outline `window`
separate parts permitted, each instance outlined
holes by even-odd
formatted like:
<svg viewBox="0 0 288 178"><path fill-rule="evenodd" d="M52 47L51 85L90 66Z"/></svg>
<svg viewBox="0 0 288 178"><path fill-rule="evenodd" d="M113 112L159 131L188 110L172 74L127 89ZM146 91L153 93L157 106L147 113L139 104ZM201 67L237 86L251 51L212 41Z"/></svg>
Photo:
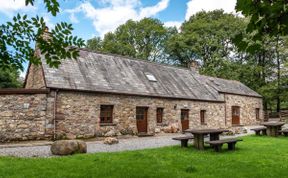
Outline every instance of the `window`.
<svg viewBox="0 0 288 178"><path fill-rule="evenodd" d="M204 125L205 123L205 116L206 110L201 110L200 113L200 117L201 125Z"/></svg>
<svg viewBox="0 0 288 178"><path fill-rule="evenodd" d="M113 105L101 105L100 110L100 123L112 123L113 121Z"/></svg>
<svg viewBox="0 0 288 178"><path fill-rule="evenodd" d="M146 76L148 80L153 82L157 82L157 81L154 75L150 73L145 73Z"/></svg>
<svg viewBox="0 0 288 178"><path fill-rule="evenodd" d="M147 108L145 107L136 107L136 120L144 120L146 117L146 112Z"/></svg>
<svg viewBox="0 0 288 178"><path fill-rule="evenodd" d="M256 120L260 120L260 109L258 108L256 108L255 112L256 110Z"/></svg>
<svg viewBox="0 0 288 178"><path fill-rule="evenodd" d="M189 110L187 109L181 109L181 120L189 120Z"/></svg>
<svg viewBox="0 0 288 178"><path fill-rule="evenodd" d="M162 123L163 115L163 108L157 108L156 115L157 123Z"/></svg>

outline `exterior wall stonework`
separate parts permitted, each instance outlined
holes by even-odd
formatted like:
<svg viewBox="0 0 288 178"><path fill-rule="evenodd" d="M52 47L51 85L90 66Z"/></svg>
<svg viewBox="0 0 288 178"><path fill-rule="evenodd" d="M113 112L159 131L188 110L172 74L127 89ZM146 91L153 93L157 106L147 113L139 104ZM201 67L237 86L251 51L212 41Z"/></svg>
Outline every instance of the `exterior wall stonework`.
<svg viewBox="0 0 288 178"><path fill-rule="evenodd" d="M46 128L46 120L48 115L51 115L47 109L47 105L46 94L25 94L21 95L0 95L0 142L14 141L25 140L32 140L45 139L51 137L45 133L47 133Z"/></svg>
<svg viewBox="0 0 288 178"><path fill-rule="evenodd" d="M262 98L251 97L245 96L233 95L229 94L225 94L226 107L226 111L227 125L231 127L232 125L232 106L239 106L240 108L240 125L252 125L259 124L261 120L262 122L264 119L264 115L263 111ZM260 119L258 122L256 119L256 108L259 108L260 110Z"/></svg>
<svg viewBox="0 0 288 178"><path fill-rule="evenodd" d="M46 88L45 85L45 83L42 68L41 66L36 66L32 64L31 64L29 68L28 75L26 81L25 88L28 89L41 89Z"/></svg>
<svg viewBox="0 0 288 178"><path fill-rule="evenodd" d="M252 125L259 124L260 121L256 121L256 108L260 108L260 120L263 121L263 115L262 98L257 98L244 96L225 94L224 97L226 102L206 102L186 100L168 99L134 96L90 93L61 91L57 92L52 90L49 94L28 94L6 95L0 95L0 142L27 140L52 139L55 134L57 139L69 138L67 139L96 137L103 136L134 135L138 133L136 121L136 106L143 106L148 107L147 128L148 134L156 134L162 132L181 132L182 128L180 116L181 114L181 109L189 109L189 128L232 128L232 115L231 106L240 106L240 125ZM100 125L100 105L113 105L113 124ZM159 124L156 119L156 112L157 108L164 108L163 122ZM201 124L200 119L200 110L205 110L205 124ZM55 97L58 99L55 104ZM57 120L54 122L54 115Z"/></svg>
<svg viewBox="0 0 288 178"><path fill-rule="evenodd" d="M218 103L194 101L183 100L151 98L147 97L129 96L120 95L102 94L83 93L77 92L64 92L60 91L58 95L57 100L57 134L58 138L84 138L98 136L136 134L138 133L136 123L136 106L142 106L149 107L148 112L148 134L154 134L173 126L178 132L181 131L181 120L180 122L181 109L189 109L189 128L225 128L225 124L224 120L225 116L225 103ZM100 105L113 105L113 125L109 126L100 126ZM164 108L163 121L161 125L156 123L156 107L160 107ZM206 125L201 125L200 120L200 110L206 110Z"/></svg>

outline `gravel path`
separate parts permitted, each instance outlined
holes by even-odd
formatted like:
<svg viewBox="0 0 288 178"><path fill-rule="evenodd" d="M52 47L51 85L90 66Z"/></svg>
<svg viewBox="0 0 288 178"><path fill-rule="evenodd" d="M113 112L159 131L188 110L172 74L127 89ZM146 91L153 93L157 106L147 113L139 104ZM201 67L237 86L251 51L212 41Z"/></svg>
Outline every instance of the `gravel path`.
<svg viewBox="0 0 288 178"><path fill-rule="evenodd" d="M148 148L154 148L166 146L176 145L181 144L177 141L172 140L172 137L179 136L180 134L173 134L169 135L153 137L141 137L125 139L120 139L118 144L110 145L106 145L101 141L87 142L87 153L104 152L113 152L129 150L138 150ZM27 157L48 157L52 156L50 150L50 146L31 146L30 147L26 147L4 148L0 148L0 156L6 156Z"/></svg>
<svg viewBox="0 0 288 178"><path fill-rule="evenodd" d="M104 152L113 152L129 150L139 150L149 148L156 148L166 146L176 145L180 145L179 141L172 140L173 137L179 136L182 134L168 134L166 135L150 137L138 137L126 139L119 139L119 143L114 145L107 145L103 144L103 141L99 141L87 142L87 152L89 153ZM50 146L30 146L28 147L24 147L4 148L0 148L0 156L6 156L27 157L48 157L52 156L50 150ZM252 127L247 127L248 133L249 134L253 134L254 133L249 130L254 127L259 127L257 126L250 126ZM240 134L241 135L236 135L239 136L244 136L248 134ZM223 138L229 138L229 136L223 136L225 137L220 137Z"/></svg>

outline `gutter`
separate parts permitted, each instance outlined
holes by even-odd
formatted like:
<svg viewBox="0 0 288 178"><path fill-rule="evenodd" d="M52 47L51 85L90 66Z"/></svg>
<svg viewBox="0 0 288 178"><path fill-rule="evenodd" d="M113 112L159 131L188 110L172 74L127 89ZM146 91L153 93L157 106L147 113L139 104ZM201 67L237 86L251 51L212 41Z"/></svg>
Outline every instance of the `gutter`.
<svg viewBox="0 0 288 178"><path fill-rule="evenodd" d="M215 100L199 99L183 97L171 96L155 95L151 94L133 93L122 92L108 91L94 91L92 90L76 89L61 88L55 87L49 87L50 89L66 91L71 92L79 92L88 93L105 94L122 95L128 96L132 96L149 97L157 98L170 99L186 100L195 101L205 102L218 103L223 103L226 101L219 100Z"/></svg>
<svg viewBox="0 0 288 178"><path fill-rule="evenodd" d="M259 96L253 95L241 94L237 93L227 92L218 91L219 93L233 95L244 96L249 97L258 98L262 99L264 97L260 95Z"/></svg>
<svg viewBox="0 0 288 178"><path fill-rule="evenodd" d="M227 108L226 104L227 106L226 98L226 94L224 93L225 109L224 107L225 116L224 114L225 120L225 126L227 126Z"/></svg>
<svg viewBox="0 0 288 178"><path fill-rule="evenodd" d="M55 91L54 98L53 113L53 127L54 125L53 134L53 141L57 140L56 139L56 119L57 105L57 95L59 91L58 89Z"/></svg>

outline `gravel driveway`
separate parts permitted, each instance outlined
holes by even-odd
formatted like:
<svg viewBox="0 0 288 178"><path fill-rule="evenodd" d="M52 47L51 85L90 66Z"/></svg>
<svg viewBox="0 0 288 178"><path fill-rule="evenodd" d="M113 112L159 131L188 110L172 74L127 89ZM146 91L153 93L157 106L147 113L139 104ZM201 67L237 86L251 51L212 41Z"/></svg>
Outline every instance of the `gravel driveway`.
<svg viewBox="0 0 288 178"><path fill-rule="evenodd" d="M119 139L119 143L118 144L110 145L106 145L101 141L86 142L87 144L87 152L89 153L104 152L113 152L129 150L138 150L148 148L154 148L166 146L176 145L180 145L180 142L172 140L172 137L178 136L182 134L172 134L170 135L150 137L140 137L125 139ZM24 147L4 148L0 148L0 156L7 156L28 157L48 157L52 156L50 150L50 146L30 146L28 147Z"/></svg>
<svg viewBox="0 0 288 178"><path fill-rule="evenodd" d="M156 148L165 146L180 145L179 141L172 140L173 137L181 136L183 134L167 134L167 135L148 137L138 137L126 139L120 139L118 144L111 145L107 145L103 144L103 141L95 141L87 142L87 153L106 152L113 152L129 150L139 150L149 148ZM28 157L48 157L52 156L49 145L47 146L36 146L22 147L4 148L0 148L0 156L5 156ZM239 136L243 136L249 134L253 134L250 129L259 126L247 126L248 133L244 134L236 135ZM220 138L227 138L232 137L230 136L224 136Z"/></svg>

